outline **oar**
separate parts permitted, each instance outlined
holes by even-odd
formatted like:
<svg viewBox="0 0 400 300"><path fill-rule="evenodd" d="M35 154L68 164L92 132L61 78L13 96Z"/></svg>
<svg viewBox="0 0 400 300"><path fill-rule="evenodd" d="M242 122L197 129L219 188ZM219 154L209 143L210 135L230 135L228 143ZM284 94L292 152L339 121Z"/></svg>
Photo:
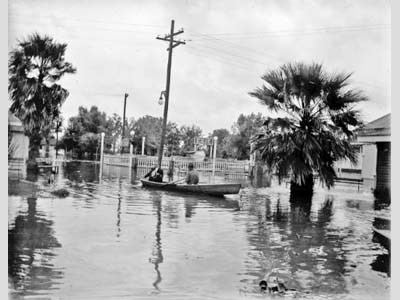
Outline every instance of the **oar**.
<svg viewBox="0 0 400 300"><path fill-rule="evenodd" d="M166 186L175 184L184 180L185 180L185 178L181 178L181 179L168 183L165 184L160 187L165 187Z"/></svg>

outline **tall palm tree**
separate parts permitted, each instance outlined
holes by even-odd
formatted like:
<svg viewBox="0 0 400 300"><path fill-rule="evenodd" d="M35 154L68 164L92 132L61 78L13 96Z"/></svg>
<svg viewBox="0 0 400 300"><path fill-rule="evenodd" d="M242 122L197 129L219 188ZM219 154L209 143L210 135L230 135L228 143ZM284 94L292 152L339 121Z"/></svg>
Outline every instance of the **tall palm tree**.
<svg viewBox="0 0 400 300"><path fill-rule="evenodd" d="M277 171L280 176L291 176L291 194L312 194L314 182L313 175L317 173L320 179L328 188L333 186L335 177L334 162L341 159L349 159L352 163L356 162L355 148L350 143L353 134L352 130L361 124L359 113L354 107L356 103L368 99L359 91L348 89L348 80L351 75L346 73L332 74L325 72L320 64L288 63L275 70L270 71L261 77L268 84L249 93L272 111L283 116L275 118L267 118L261 131L254 139L256 150L260 151L262 157L269 167Z"/></svg>
<svg viewBox="0 0 400 300"><path fill-rule="evenodd" d="M45 136L49 133L54 121L59 117L61 106L69 95L68 91L56 83L62 76L68 73L75 73L76 69L68 62L66 62L64 57L67 46L67 44L55 42L50 36L41 36L36 33L31 35L25 41L19 41L17 47L10 53L9 64L9 94L12 102L10 111L16 114L23 123L26 132L30 138L30 150L35 152L40 144L41 136Z"/></svg>

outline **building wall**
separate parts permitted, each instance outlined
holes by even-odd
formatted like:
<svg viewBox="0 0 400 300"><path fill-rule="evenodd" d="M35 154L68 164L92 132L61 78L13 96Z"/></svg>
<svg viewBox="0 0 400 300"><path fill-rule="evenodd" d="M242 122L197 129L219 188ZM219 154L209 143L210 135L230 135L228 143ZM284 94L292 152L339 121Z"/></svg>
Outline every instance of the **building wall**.
<svg viewBox="0 0 400 300"><path fill-rule="evenodd" d="M376 175L376 190L383 190L387 189L390 190L390 177L391 169L390 165L391 149L391 144L388 142L377 143L377 160Z"/></svg>
<svg viewBox="0 0 400 300"><path fill-rule="evenodd" d="M11 143L15 146L15 150L13 154L12 158L17 158L21 159L21 158L25 160L28 159L29 149L29 138L22 133L24 132L12 132L12 138Z"/></svg>
<svg viewBox="0 0 400 300"><path fill-rule="evenodd" d="M8 160L8 177L11 178L18 178L18 179L26 177L26 162L28 158L29 154L29 138L21 131L14 131L10 133L12 134L11 144L15 146L14 151L12 155Z"/></svg>
<svg viewBox="0 0 400 300"><path fill-rule="evenodd" d="M370 190L375 188L376 184L376 179L377 157L377 149L376 144L372 143L370 144L365 144L363 145L362 154L362 172L363 186L364 190Z"/></svg>

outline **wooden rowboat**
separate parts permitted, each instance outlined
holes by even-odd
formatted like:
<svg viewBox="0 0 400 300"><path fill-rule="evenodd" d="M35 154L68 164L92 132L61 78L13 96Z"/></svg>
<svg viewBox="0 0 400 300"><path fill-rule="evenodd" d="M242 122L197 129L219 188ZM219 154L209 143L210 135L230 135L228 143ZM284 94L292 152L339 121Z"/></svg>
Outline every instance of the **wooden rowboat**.
<svg viewBox="0 0 400 300"><path fill-rule="evenodd" d="M216 196L222 196L226 194L238 194L241 188L241 184L230 183L226 184L199 184L195 185L168 183L162 182L162 183L150 181L142 179L141 181L143 187L162 189L163 190L176 191L189 193L204 194Z"/></svg>

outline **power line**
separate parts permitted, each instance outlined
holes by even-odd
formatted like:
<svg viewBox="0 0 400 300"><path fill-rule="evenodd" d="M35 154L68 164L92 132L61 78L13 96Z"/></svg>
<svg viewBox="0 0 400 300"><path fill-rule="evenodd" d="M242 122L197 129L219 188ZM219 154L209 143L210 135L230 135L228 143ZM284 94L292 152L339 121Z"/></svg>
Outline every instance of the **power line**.
<svg viewBox="0 0 400 300"><path fill-rule="evenodd" d="M197 48L192 45L189 45L191 46L187 48L192 50L188 52L191 55L193 55L204 58L220 62L229 66L238 68L252 74L254 74L254 72L250 71L247 65L241 63L225 57L214 54L212 55L206 55L208 54L203 51L205 50L199 49ZM196 53L192 52L194 49Z"/></svg>
<svg viewBox="0 0 400 300"><path fill-rule="evenodd" d="M107 92L103 92L96 90L91 91L86 89L82 90L77 89L73 87L65 87L69 92L78 93L87 95L92 96L97 96L116 97L121 97L125 94L124 93L118 92L113 93Z"/></svg>
<svg viewBox="0 0 400 300"><path fill-rule="evenodd" d="M268 56L277 60L281 62L285 60L271 54L264 52L266 51L261 51L256 49L244 46L241 44L234 43L230 41L226 41L225 39L219 38L212 36L206 35L208 34L194 33L205 37L207 37L217 42L228 44L235 47L235 49L239 49L238 48L253 52L254 53L259 53L259 55L266 56Z"/></svg>
<svg viewBox="0 0 400 300"><path fill-rule="evenodd" d="M219 53L225 53L230 56L239 58L247 60L254 63L260 64L266 66L264 65L268 64L268 63L251 58L239 55L238 55L235 53L230 52L225 50L226 51L216 48L205 45L197 45L197 46L213 50Z"/></svg>
<svg viewBox="0 0 400 300"><path fill-rule="evenodd" d="M63 16L62 18L71 21L75 22L88 23L97 23L110 25L108 24L114 24L130 26L154 27L164 27L163 25L153 24L130 23L124 22L118 22L112 21L106 20L108 21L102 20L95 20L85 19L85 20L77 18L72 18ZM9 17L14 17L18 16L23 17L34 19L36 19L39 17L36 15L29 15L13 14L9 14ZM44 18L53 19L57 18L56 16L44 15L39 15L40 19Z"/></svg>
<svg viewBox="0 0 400 300"><path fill-rule="evenodd" d="M156 32L155 30L151 31L139 30L131 30L123 28L115 28L95 27L86 27L85 25L84 29L87 30L112 31L110 32L128 32L135 33L152 35ZM54 26L51 24L42 22L42 23L36 21L30 20L20 20L16 22L22 24L34 24L39 26L42 25L49 25ZM81 31L83 27L77 27L78 25L79 24L69 25L65 24L64 27L66 28L75 27L80 29ZM55 26L58 27L60 26Z"/></svg>
<svg viewBox="0 0 400 300"><path fill-rule="evenodd" d="M279 34L273 35L268 35L270 36L264 35L257 36L239 37L235 37L229 39L236 40L248 40L252 39L269 38L275 38L290 37L294 37L298 38L302 36L309 36L321 34L326 34L333 33L331 34L338 33L342 33L365 32L365 30L359 30L353 29L353 30L333 31L327 31L309 32L299 33L287 34L277 35ZM376 29L369 29L372 30L378 30L378 28L374 28Z"/></svg>
<svg viewBox="0 0 400 300"><path fill-rule="evenodd" d="M323 27L311 28L299 30L280 30L274 31L256 32L238 33L240 32L232 33L218 33L214 34L202 33L197 33L197 35L201 35L209 38L219 36L226 38L232 38L237 39L246 38L244 39L252 38L256 38L270 36L282 36L303 35L312 34L327 33L346 32L361 31L365 31L385 29L390 29L390 24L373 24L375 25L357 26L352 26L330 27Z"/></svg>
<svg viewBox="0 0 400 300"><path fill-rule="evenodd" d="M144 34L146 33L146 36L129 36L129 41L125 37L113 35L114 39L104 38L105 37L100 38L88 32L85 33L90 34L90 38L81 37L85 32L81 30L80 32L80 36L68 35L68 40L79 40L84 41L90 44L90 47L98 47L91 42L97 41L110 44L115 48L122 47L126 47L132 49L132 42L129 46L129 43L134 39L140 41L140 43L136 43L135 46L146 44L155 44L152 38L149 37L155 33L125 30L124 31L137 33ZM85 30L98 30L102 32L105 31L110 31L121 32L121 30L104 28L85 28ZM45 26L48 24L38 24L34 22L28 21L23 21L20 23L31 24L35 24L39 26ZM37 28L30 28L34 30ZM106 35L109 36L111 35Z"/></svg>

